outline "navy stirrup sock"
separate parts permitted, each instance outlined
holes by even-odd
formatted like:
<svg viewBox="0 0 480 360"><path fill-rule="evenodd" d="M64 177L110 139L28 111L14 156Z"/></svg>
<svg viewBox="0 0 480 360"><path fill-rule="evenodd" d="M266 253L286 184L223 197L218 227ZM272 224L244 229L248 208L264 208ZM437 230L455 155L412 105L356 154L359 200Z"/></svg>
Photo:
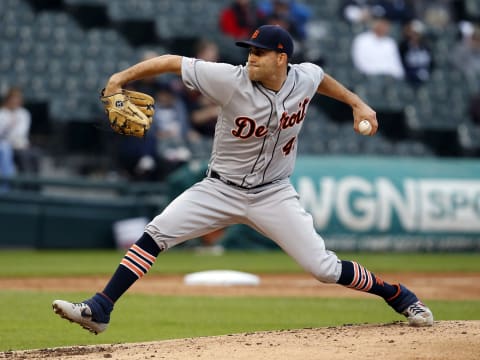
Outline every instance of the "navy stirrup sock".
<svg viewBox="0 0 480 360"><path fill-rule="evenodd" d="M371 293L382 297L388 302L392 300L398 295L400 288L398 285L392 285L384 281L356 262L350 261L342 261L342 270L341 275L337 283L357 290Z"/></svg>
<svg viewBox="0 0 480 360"><path fill-rule="evenodd" d="M96 321L96 322L108 324L110 319L110 314L113 309L114 304L111 300L107 298L104 294L100 293L96 293L91 299L84 301L89 307L92 313L92 320Z"/></svg>
<svg viewBox="0 0 480 360"><path fill-rule="evenodd" d="M117 269L103 291L102 294L114 304L133 283L147 273L155 261L160 252L160 248L150 235L144 233L140 239L128 250Z"/></svg>

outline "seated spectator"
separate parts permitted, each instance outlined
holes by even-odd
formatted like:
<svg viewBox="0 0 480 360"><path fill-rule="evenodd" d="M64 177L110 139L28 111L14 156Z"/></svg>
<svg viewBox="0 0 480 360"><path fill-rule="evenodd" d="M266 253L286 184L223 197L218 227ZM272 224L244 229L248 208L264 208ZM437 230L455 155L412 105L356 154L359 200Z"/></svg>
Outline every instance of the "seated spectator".
<svg viewBox="0 0 480 360"><path fill-rule="evenodd" d="M162 167L161 159L157 156L157 144L155 124L152 124L152 126L146 134L144 138L139 138L131 136L127 136L115 137L118 143L117 150L117 163L122 176L126 177L129 181L156 181L160 180L160 174Z"/></svg>
<svg viewBox="0 0 480 360"><path fill-rule="evenodd" d="M241 39L248 38L254 30L259 24L259 17L257 11L250 1L251 0L235 0L226 8L221 11L219 25L222 33L235 39Z"/></svg>
<svg viewBox="0 0 480 360"><path fill-rule="evenodd" d="M403 29L403 36L400 42L399 47L400 54L405 73L406 80L414 86L418 86L424 83L430 79L431 73L434 67L433 53L424 38L423 35L425 27L419 20L413 20L406 24Z"/></svg>
<svg viewBox="0 0 480 360"><path fill-rule="evenodd" d="M277 21L281 20L285 22L284 24L279 24L288 30L295 40L302 41L307 38L307 33L306 26L312 15L311 9L305 5L292 0L269 0L261 2L258 6L265 23L273 24Z"/></svg>
<svg viewBox="0 0 480 360"><path fill-rule="evenodd" d="M458 70L462 72L467 80L476 81L480 78L480 26L476 26L470 36L462 38L454 48L451 54L451 60L453 64Z"/></svg>
<svg viewBox="0 0 480 360"><path fill-rule="evenodd" d="M190 160L192 155L189 146L189 141L194 141L198 136L191 128L186 107L182 99L175 91L171 83L160 83L155 95L155 113L153 119L154 126L157 143L157 153L162 162L162 171L161 178L163 179L176 169Z"/></svg>
<svg viewBox="0 0 480 360"><path fill-rule="evenodd" d="M9 144L13 150L15 164L19 173L38 173L39 167L39 151L31 146L29 138L30 134L31 118L31 114L27 109L23 107L23 96L22 91L18 88L12 88L7 92L0 110L0 140Z"/></svg>
<svg viewBox="0 0 480 360"><path fill-rule="evenodd" d="M15 166L13 156L13 152L10 146L10 144L4 141L0 141L0 177L10 177L15 175ZM4 184L0 179L0 192L4 192L4 191L8 190L8 185Z"/></svg>
<svg viewBox="0 0 480 360"><path fill-rule="evenodd" d="M149 94L149 95L153 96L157 88L157 84L158 82L156 77L151 77L139 80L128 84L128 88L132 90L138 91ZM156 57L160 55L156 51L150 50L146 50L142 55L141 61L145 61Z"/></svg>
<svg viewBox="0 0 480 360"><path fill-rule="evenodd" d="M186 104L189 112L192 126L195 131L204 136L211 138L213 138L218 115L220 110L219 106L202 94L200 92L187 90L184 86ZM219 50L216 43L208 40L201 39L196 45L194 57L207 61L215 62L218 61L219 55Z"/></svg>
<svg viewBox="0 0 480 360"><path fill-rule="evenodd" d="M152 125L143 138L131 136L115 136L113 140L115 143L115 159L121 175L127 179L134 182L145 181L157 181L161 179L161 172L163 168L162 160L157 153L157 147L156 124L152 120ZM132 84L140 84L136 81L125 88L137 91L144 90L149 92L153 97L156 87L154 86L148 88L141 86L133 88Z"/></svg>
<svg viewBox="0 0 480 360"><path fill-rule="evenodd" d="M267 0L259 3L258 7L262 20L262 24L274 25L278 25L286 29L292 35L294 42L294 52L292 58L292 62L301 62L306 61L305 50L305 42L307 39L307 24L312 16L310 8L303 4L300 4L293 0Z"/></svg>
<svg viewBox="0 0 480 360"><path fill-rule="evenodd" d="M442 37L442 32L448 25L452 24L455 20L455 10L453 5L454 1L435 1L415 1L416 17L419 19L432 31Z"/></svg>
<svg viewBox="0 0 480 360"><path fill-rule="evenodd" d="M406 0L375 0L371 2L370 11L372 15L376 17L383 17L387 19L392 22L395 22L400 24L404 24L410 21L415 18L414 2Z"/></svg>
<svg viewBox="0 0 480 360"><path fill-rule="evenodd" d="M371 18L371 9L369 0L348 0L344 1L340 8L340 16L347 22L351 24L365 24L369 22Z"/></svg>
<svg viewBox="0 0 480 360"><path fill-rule="evenodd" d="M355 68L360 72L368 76L373 75L387 75L399 79L404 79L404 72L397 44L394 38L389 35L391 26L389 20L385 18L374 18L371 24L371 29L359 34L353 39L352 48L352 58Z"/></svg>
<svg viewBox="0 0 480 360"><path fill-rule="evenodd" d="M171 82L161 82L156 84L153 96L155 100L155 111L151 127L144 138L137 138L129 136L120 137L118 147L118 164L123 174L129 179L135 181L162 181L175 170L190 160L192 154L189 149L189 143L199 137L191 128L186 107L182 99L175 91Z"/></svg>
<svg viewBox="0 0 480 360"><path fill-rule="evenodd" d="M0 177L8 177L14 175L16 172L13 154L13 150L8 142L0 140Z"/></svg>
<svg viewBox="0 0 480 360"><path fill-rule="evenodd" d="M480 126L480 92L474 95L470 98L469 107L469 114L472 121L474 123L478 126Z"/></svg>
<svg viewBox="0 0 480 360"><path fill-rule="evenodd" d="M413 1L401 0L346 0L341 7L341 15L348 23L355 24L367 24L374 17L383 17L392 22L403 24L412 20L415 16L415 9Z"/></svg>
<svg viewBox="0 0 480 360"><path fill-rule="evenodd" d="M160 180L163 167L162 160L157 153L157 147L156 124L153 122L151 127L144 138L138 138L130 136L116 137L117 148L116 153L117 157L116 161L120 171L123 176L132 181L156 181ZM130 83L125 87L130 90L140 91L148 94L154 96L159 86L156 77L150 77ZM142 55L141 61L145 61L158 56L156 52L152 50L146 50Z"/></svg>

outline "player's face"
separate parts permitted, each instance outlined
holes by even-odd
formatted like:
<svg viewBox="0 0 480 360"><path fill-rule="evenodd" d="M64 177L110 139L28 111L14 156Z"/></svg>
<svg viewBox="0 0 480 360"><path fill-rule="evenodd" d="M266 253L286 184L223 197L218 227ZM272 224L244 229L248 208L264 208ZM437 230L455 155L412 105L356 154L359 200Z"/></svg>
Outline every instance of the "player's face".
<svg viewBox="0 0 480 360"><path fill-rule="evenodd" d="M248 72L250 80L254 81L265 82L271 81L271 79L277 77L280 67L280 57L285 55L272 50L263 49L254 47L251 47L249 51L248 60Z"/></svg>

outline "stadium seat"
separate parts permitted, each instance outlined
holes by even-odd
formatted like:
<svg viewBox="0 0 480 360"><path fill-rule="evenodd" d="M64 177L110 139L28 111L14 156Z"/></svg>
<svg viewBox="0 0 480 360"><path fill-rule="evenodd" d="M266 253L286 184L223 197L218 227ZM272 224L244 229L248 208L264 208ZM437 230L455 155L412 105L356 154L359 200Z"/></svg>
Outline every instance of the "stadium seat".
<svg viewBox="0 0 480 360"><path fill-rule="evenodd" d="M480 155L480 141L479 143L480 135L480 126L469 121L466 121L458 126L457 134L459 143L461 147L462 151L465 156L476 156Z"/></svg>
<svg viewBox="0 0 480 360"><path fill-rule="evenodd" d="M218 27L218 14L226 5L224 0L179 0L62 0L63 6L55 9L41 8L26 0L3 0L0 9L0 91L4 92L9 85L23 86L28 101L49 101L52 120L61 122L68 121L73 110L81 121L89 121L103 113L96 94L111 73L129 66L138 61L145 49L152 49L161 54L172 52L192 56L192 45L200 34L206 34L219 45L221 60L241 65L245 60L245 50L235 46L232 39L221 34ZM457 41L458 31L455 25L450 25L441 33L435 31L427 33L432 45L436 66L430 82L416 91L405 82L393 79L367 77L352 68L350 53L351 42L355 34L366 29L364 25L353 26L339 19L339 2L331 1L302 2L311 7L314 16L310 28L313 39L309 39L308 47L317 50L308 54L312 58L325 57L324 69L349 88L354 90L379 112L404 112L410 135L430 130L455 131L459 127L463 142L467 136L478 136L475 127L465 125L469 95L480 90L480 79L465 79L461 73L451 68L449 57L453 44ZM359 151L370 153L395 154L410 156L433 156L431 148L421 142L400 138L393 140L384 133L372 138L359 137L351 128L350 110L344 113L338 104L331 105L322 98L321 102L331 119L312 104L302 134L305 140L298 150L303 153L324 153L353 154ZM151 20L158 41L139 45L130 42L122 32L122 21ZM88 27L74 18L74 9L79 6L101 6L108 18L101 26ZM468 14L478 14L480 6L473 0L466 0L465 4ZM208 154L208 144L199 144L195 154ZM68 93L69 102L59 101ZM466 141L465 154L471 154ZM345 127L335 121L346 122Z"/></svg>
<svg viewBox="0 0 480 360"><path fill-rule="evenodd" d="M62 0L68 5L105 5L111 2L112 1L106 0Z"/></svg>
<svg viewBox="0 0 480 360"><path fill-rule="evenodd" d="M465 0L465 4L466 12L469 17L473 19L480 19L480 3L476 0Z"/></svg>

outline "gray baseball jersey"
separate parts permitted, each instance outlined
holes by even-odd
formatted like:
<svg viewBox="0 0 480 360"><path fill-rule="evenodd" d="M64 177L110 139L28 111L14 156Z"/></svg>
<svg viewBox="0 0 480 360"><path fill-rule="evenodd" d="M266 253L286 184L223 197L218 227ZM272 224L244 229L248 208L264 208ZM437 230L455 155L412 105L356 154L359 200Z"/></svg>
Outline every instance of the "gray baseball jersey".
<svg viewBox="0 0 480 360"><path fill-rule="evenodd" d="M207 62L184 57L182 65L182 78L187 87L198 90L221 106L222 110L218 118L214 143L209 167L234 183L246 187L251 187L289 177L294 169L297 148L296 144L298 134L303 124L309 104L323 78L322 68L310 63L290 65L287 78L279 92L272 91L255 82L250 81L246 67L219 63Z"/></svg>
<svg viewBox="0 0 480 360"><path fill-rule="evenodd" d="M249 80L247 67L218 63L213 63L185 57L182 61L182 79L189 88L198 90L221 106L221 111L217 122L211 158L207 177L187 190L173 201L147 225L146 230L163 251L182 242L237 223L247 224L274 241L306 270L323 282L337 282L341 272L341 263L333 252L326 250L323 239L316 233L311 216L301 207L298 195L289 180L295 164L298 134L305 119L308 106L324 76L323 70L314 64L308 63L289 65L287 78L279 92L275 92Z"/></svg>

